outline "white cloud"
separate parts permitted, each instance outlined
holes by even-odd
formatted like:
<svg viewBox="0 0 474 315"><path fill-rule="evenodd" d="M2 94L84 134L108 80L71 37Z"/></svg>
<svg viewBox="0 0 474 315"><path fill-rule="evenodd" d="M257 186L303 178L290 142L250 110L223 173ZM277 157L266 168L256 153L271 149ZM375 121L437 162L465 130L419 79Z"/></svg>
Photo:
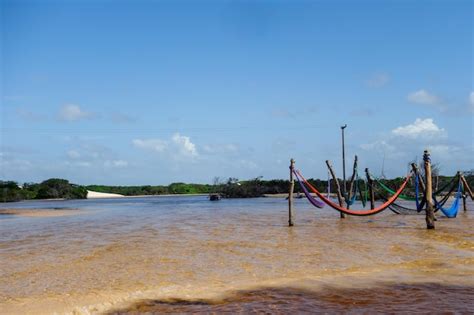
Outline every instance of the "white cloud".
<svg viewBox="0 0 474 315"><path fill-rule="evenodd" d="M106 167L110 167L121 168L128 166L128 162L123 160L107 160L104 162L104 166Z"/></svg>
<svg viewBox="0 0 474 315"><path fill-rule="evenodd" d="M177 147L179 151L182 155L192 156L196 156L198 155L195 144L191 142L189 137L185 136L182 136L178 133L177 133L173 135L172 140L173 142Z"/></svg>
<svg viewBox="0 0 474 315"><path fill-rule="evenodd" d="M392 135L399 136L414 139L422 138L426 139L428 138L445 137L446 135L444 128L440 128L434 123L432 118L423 119L417 118L413 124L409 124L405 126L401 126L396 128L392 130Z"/></svg>
<svg viewBox="0 0 474 315"><path fill-rule="evenodd" d="M60 110L58 114L58 118L63 121L76 121L84 119L92 118L93 114L89 112L87 112L81 109L80 106L72 104L66 104L60 108Z"/></svg>
<svg viewBox="0 0 474 315"><path fill-rule="evenodd" d="M134 139L132 142L134 146L138 148L156 152L160 153L167 152L173 155L173 157L195 157L199 155L195 144L191 142L190 137L175 133L169 141L154 138L148 139Z"/></svg>
<svg viewBox="0 0 474 315"><path fill-rule="evenodd" d="M368 87L377 88L385 86L390 80L390 76L386 73L374 73L371 78L369 78L366 82L366 84Z"/></svg>
<svg viewBox="0 0 474 315"><path fill-rule="evenodd" d="M431 94L427 91L423 89L422 89L415 92L409 94L407 98L410 102L418 104L429 105L434 105L439 104L441 100L435 95Z"/></svg>
<svg viewBox="0 0 474 315"><path fill-rule="evenodd" d="M134 139L132 142L135 147L148 150L157 152L161 152L165 151L168 145L166 141L159 139Z"/></svg>

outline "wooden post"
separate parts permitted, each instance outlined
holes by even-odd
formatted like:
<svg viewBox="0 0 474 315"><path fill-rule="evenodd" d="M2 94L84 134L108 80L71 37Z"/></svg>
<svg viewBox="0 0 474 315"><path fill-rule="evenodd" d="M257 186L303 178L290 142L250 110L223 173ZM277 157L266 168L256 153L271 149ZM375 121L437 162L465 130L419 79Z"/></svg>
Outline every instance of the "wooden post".
<svg viewBox="0 0 474 315"><path fill-rule="evenodd" d="M463 175L461 175L461 179L464 186L464 191L468 193L471 199L472 200L474 201L473 193L470 187L467 182L467 181Z"/></svg>
<svg viewBox="0 0 474 315"><path fill-rule="evenodd" d="M336 191L338 199L339 204L342 208L344 201L344 200L341 193L341 190L339 182L334 172L331 164L329 160L326 160L326 162L327 166L336 185ZM341 218L345 218L345 214L342 212L340 212L340 216Z"/></svg>
<svg viewBox="0 0 474 315"><path fill-rule="evenodd" d="M353 172L351 177L349 189L349 192L346 197L345 195L344 197L348 199L346 199L347 208L351 207L350 206L350 201L352 198L352 194L354 186L354 182L357 171L358 158L356 154L354 161L353 168Z"/></svg>
<svg viewBox="0 0 474 315"><path fill-rule="evenodd" d="M464 192L462 195L463 203L463 209L465 213L467 211L467 207L466 202L467 196Z"/></svg>
<svg viewBox="0 0 474 315"><path fill-rule="evenodd" d="M370 200L371 209L374 209L375 196L373 188L373 180L370 175L369 173L369 169L367 167L365 170L368 184Z"/></svg>
<svg viewBox="0 0 474 315"><path fill-rule="evenodd" d="M431 165L430 154L428 150L425 150L423 157L425 170L426 184L426 218L427 229L435 229L434 221L435 223L434 212L432 197L432 182Z"/></svg>
<svg viewBox="0 0 474 315"><path fill-rule="evenodd" d="M290 183L288 200L289 212L289 218L288 222L290 227L294 225L293 203L294 181L294 173L293 175L294 167L294 159L291 159L290 162Z"/></svg>

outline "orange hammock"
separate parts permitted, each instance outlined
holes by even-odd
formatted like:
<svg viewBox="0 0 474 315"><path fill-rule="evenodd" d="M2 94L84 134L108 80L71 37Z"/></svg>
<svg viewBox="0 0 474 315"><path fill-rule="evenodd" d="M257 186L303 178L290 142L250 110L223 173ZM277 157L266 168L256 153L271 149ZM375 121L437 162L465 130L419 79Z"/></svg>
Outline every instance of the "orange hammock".
<svg viewBox="0 0 474 315"><path fill-rule="evenodd" d="M296 171L297 175L301 177L305 183L318 197L331 207L339 211L349 215L360 216L366 216L376 214L383 211L387 208L397 199L404 189L408 182L411 176L411 171L407 176L404 182L391 198L390 198L383 204L376 208L369 210L353 210L342 207L328 199L308 182L301 174L297 169Z"/></svg>

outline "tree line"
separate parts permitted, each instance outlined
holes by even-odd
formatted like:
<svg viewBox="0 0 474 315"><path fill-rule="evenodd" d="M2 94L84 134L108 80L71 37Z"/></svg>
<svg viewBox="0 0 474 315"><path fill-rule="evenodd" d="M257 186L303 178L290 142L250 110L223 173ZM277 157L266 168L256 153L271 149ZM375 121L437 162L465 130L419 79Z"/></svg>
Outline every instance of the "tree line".
<svg viewBox="0 0 474 315"><path fill-rule="evenodd" d="M26 183L20 186L14 181L0 181L0 201L5 202L36 199L55 199L59 198L68 199L85 199L87 196L87 189L82 186L71 184L68 180L62 179L52 178L39 183Z"/></svg>
<svg viewBox="0 0 474 315"><path fill-rule="evenodd" d="M261 197L267 194L280 194L288 192L289 180L274 179L270 180L263 180L261 176L248 180L240 180L232 177L225 180L215 178L213 184L173 183L169 185L153 186L149 185L139 186L119 186L97 185L82 186L73 184L67 180L54 178L38 183L26 183L20 186L14 181L0 181L0 202L6 202L23 200L60 198L69 199L87 199L87 190L108 193L114 193L127 196L146 195L187 194L204 194L217 193L226 198L242 198ZM328 192L328 180L311 179L307 181L321 192ZM380 179L384 184L395 191L405 179L400 177L392 179ZM444 186L453 179L448 176L438 176L433 190ZM375 183L376 199L387 196L387 192L382 189ZM414 196L414 181L412 180L408 183L405 195ZM471 187L474 187L474 175L470 175L465 177ZM330 184L331 193L336 191L336 183L331 179ZM295 193L302 193L301 189L297 183L295 187ZM363 180L359 179L359 187L366 188Z"/></svg>

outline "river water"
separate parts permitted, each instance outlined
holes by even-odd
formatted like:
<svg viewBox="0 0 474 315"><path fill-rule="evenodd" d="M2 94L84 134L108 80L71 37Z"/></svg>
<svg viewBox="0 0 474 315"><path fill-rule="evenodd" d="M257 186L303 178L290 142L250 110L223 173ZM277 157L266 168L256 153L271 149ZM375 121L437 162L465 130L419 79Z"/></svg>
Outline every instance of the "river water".
<svg viewBox="0 0 474 315"><path fill-rule="evenodd" d="M0 314L102 314L137 314L145 312L169 313L198 312L282 313L305 312L454 312L462 313L474 311L474 203L468 202L468 212L460 211L457 218L449 219L439 216L435 230L426 230L423 215L397 215L389 211L374 216L340 219L338 213L328 208L314 209L305 199L295 200L296 226L288 228L287 202L282 198L235 199L210 202L203 196L188 197L157 197L67 201L43 201L2 204L0 208L81 209L68 216L25 217L12 215L0 215Z"/></svg>

